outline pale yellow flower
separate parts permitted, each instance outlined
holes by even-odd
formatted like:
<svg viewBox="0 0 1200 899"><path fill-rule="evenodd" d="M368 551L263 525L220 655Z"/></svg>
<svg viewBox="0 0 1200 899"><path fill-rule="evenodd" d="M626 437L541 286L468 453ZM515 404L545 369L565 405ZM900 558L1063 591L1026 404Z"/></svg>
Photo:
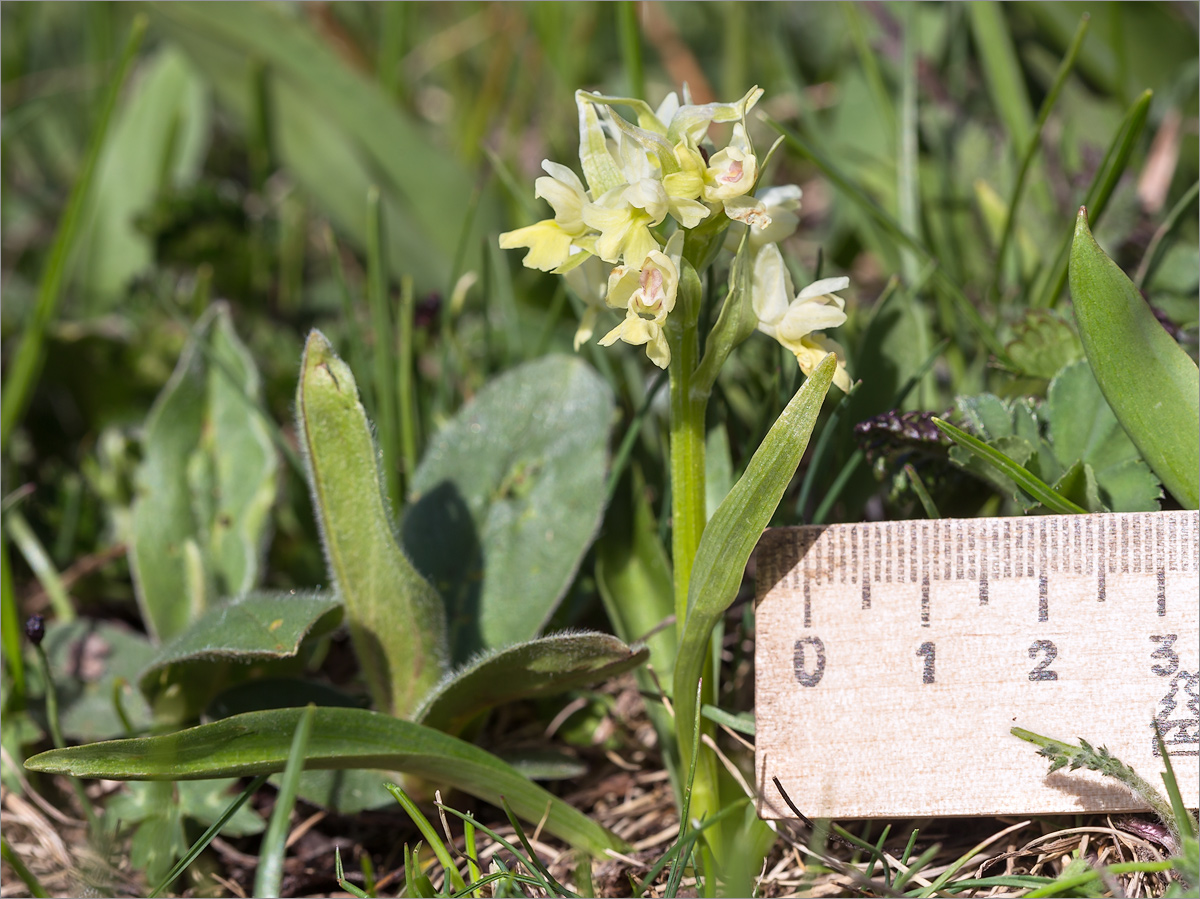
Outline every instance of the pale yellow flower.
<svg viewBox="0 0 1200 899"><path fill-rule="evenodd" d="M794 354L801 369L808 375L827 352L837 352L838 366L833 382L846 393L852 384L845 369L844 352L834 342L815 332L841 325L846 319L843 300L833 292L847 288L850 280L846 277L823 279L805 288L793 297L793 287L790 275L777 246L773 243L762 246L755 258L752 289L752 306L759 321L758 329L773 338Z"/></svg>
<svg viewBox="0 0 1200 899"><path fill-rule="evenodd" d="M677 232L668 243L666 252L655 250L649 253L640 268L617 266L610 275L607 302L610 306L626 309L625 319L598 341L601 346L610 346L618 340L634 345L645 345L647 354L651 361L660 368L666 368L670 361L671 353L664 331L664 326L676 300L679 278L679 255L682 249L682 232Z"/></svg>
<svg viewBox="0 0 1200 899"><path fill-rule="evenodd" d="M613 263L621 262L638 269L651 252L659 249L659 243L649 229L661 223L667 215L669 205L662 183L651 179L643 179L634 184L622 184L608 191L584 209L583 218L587 225L600 233L595 242L595 253L606 261Z"/></svg>
<svg viewBox="0 0 1200 899"><path fill-rule="evenodd" d="M739 122L734 127L730 143L722 150L712 156L707 167L703 192L704 199L714 203L733 199L745 195L753 188L757 175L757 160L743 125Z"/></svg>
<svg viewBox="0 0 1200 899"><path fill-rule="evenodd" d="M587 194L579 178L567 167L544 159L542 166L550 177L540 176L535 183L535 196L546 200L555 211L554 218L541 221L527 227L503 233L499 237L499 246L503 249L527 247L530 251L522 262L527 267L550 272L567 263L571 253L573 242L586 235L588 228L584 221L584 210L589 204Z"/></svg>

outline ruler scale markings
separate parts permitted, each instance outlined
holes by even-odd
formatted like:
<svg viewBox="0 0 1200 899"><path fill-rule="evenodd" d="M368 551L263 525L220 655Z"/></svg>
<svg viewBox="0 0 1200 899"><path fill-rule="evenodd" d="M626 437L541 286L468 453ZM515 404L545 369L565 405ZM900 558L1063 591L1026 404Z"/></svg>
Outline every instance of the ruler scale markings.
<svg viewBox="0 0 1200 899"><path fill-rule="evenodd" d="M918 574L917 523L914 521L909 523L909 547L911 556L909 565L910 571L910 582L916 582ZM925 574L924 560L922 557L921 562L921 574Z"/></svg>
<svg viewBox="0 0 1200 899"><path fill-rule="evenodd" d="M765 784L758 809L764 817L790 817L770 779L777 775L790 794L806 796L805 812L818 817L849 818L1133 811L1136 803L1089 772L1059 773L1047 779L1044 767L1028 765L1028 747L1007 734L1013 724L1047 733L1068 732L1102 744L1137 769L1156 770L1149 720L1157 721L1171 756L1195 756L1200 747L1193 701L1200 673L1197 595L1200 590L1200 516L1194 511L1015 519L952 520L834 525L807 538L781 535L763 542L757 633L758 784ZM863 608L869 608L872 561L890 588L871 616L850 615L845 586L862 576ZM862 715L879 698L906 713L862 728ZM1200 793L1195 765L1175 765L1186 796ZM873 764L883 743L896 749L888 767ZM1037 577L1037 618L1029 601L1031 578ZM1051 586L1056 596L1055 620L1047 614ZM938 729L912 728L912 723L938 720ZM1093 594L1109 607L1079 603Z"/></svg>
<svg viewBox="0 0 1200 899"><path fill-rule="evenodd" d="M1094 534L1093 533L1092 520L1090 517L1086 520L1084 529L1085 533L1085 550L1084 554L1085 564L1085 572L1088 576L1092 575L1093 571Z"/></svg>

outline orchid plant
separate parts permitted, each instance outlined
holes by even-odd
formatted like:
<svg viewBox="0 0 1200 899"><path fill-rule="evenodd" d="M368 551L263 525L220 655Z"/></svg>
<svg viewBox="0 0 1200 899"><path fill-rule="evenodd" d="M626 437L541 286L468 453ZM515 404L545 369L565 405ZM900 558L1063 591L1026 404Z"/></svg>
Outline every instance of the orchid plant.
<svg viewBox="0 0 1200 899"><path fill-rule="evenodd" d="M764 93L757 86L733 103L694 104L685 86L682 102L673 92L655 110L642 100L577 91L581 177L562 164L545 159L534 193L551 206L554 216L499 236L502 249L526 249L525 266L563 275L586 305L575 338L576 349L594 337L605 308L616 310L620 319L596 341L605 348L619 342L644 347L649 361L669 374L674 640L674 658L652 652L651 663L660 671L673 672L674 733L663 742L679 746L678 762L687 768L701 731L698 702L713 702L710 638L715 625L735 596L748 557L794 473L830 382L847 392L852 386L841 347L821 332L845 322L844 300L836 293L849 287L845 276L820 280L797 292L778 244L797 230L802 195L799 186L759 187L772 152L760 156L749 136L747 116ZM707 519L705 496L705 415L708 398L724 360L757 329L790 351L807 379L711 520ZM693 818L710 818L723 808L715 755L697 751L691 802ZM726 297L701 350L700 317L703 279L712 277L726 247L733 251ZM714 125L732 125L727 145L715 148L708 137ZM708 829L708 845L720 851L720 827ZM617 108L633 111L633 121L621 116Z"/></svg>

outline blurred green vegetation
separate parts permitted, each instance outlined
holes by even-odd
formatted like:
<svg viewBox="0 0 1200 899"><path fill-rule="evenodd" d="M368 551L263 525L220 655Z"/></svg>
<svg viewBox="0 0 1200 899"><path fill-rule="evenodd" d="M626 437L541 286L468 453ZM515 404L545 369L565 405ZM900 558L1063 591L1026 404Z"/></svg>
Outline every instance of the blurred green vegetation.
<svg viewBox="0 0 1200 899"><path fill-rule="evenodd" d="M798 183L804 190L801 230L782 247L798 283L848 274L847 322L838 335L860 389L826 408L811 448L773 523L920 517L926 508L908 478L916 471L944 516L1022 511L1009 492L953 466L943 442L923 431L864 440L854 426L894 410L956 414L959 397L1045 398L1052 376L1081 355L1057 264L1082 203L1142 93L1153 91L1141 129L1131 126L1095 236L1194 358L1197 318L1198 26L1196 5L1164 3L380 3L7 3L0 5L2 336L6 404L15 352L41 320L45 332L26 405L4 440L0 493L23 513L81 613L139 623L128 564L114 547L127 541L146 417L210 302L227 299L232 323L261 373L263 411L278 445L296 447L292 406L301 351L308 329L319 326L356 372L392 479L408 484L413 461L452 414L497 374L546 353L569 353L582 304L558 277L521 268L519 256L498 250L495 235L545 216L532 188L545 157L577 168L576 88L644 95L653 105L686 81L697 101L739 98L755 83L767 91L750 131L759 148L788 133L764 184ZM735 352L716 383L708 427L724 429L732 484L798 384L793 358L760 334ZM578 351L612 387L624 425L643 423L629 458L663 535L668 528L665 390L647 404L655 375L636 348L590 345ZM276 590L320 585L326 573L304 483L293 454L281 469L261 583ZM150 23L99 147L74 238L55 256L54 239L82 172L135 15ZM14 678L12 622L47 605L45 585L14 546L4 547L6 651ZM590 556L552 624L604 624ZM404 435L382 424L398 413L397 380L410 352L414 426ZM1085 13L1089 30L1042 128L1038 114ZM1037 141L1020 204L1009 208L1022 158ZM62 279L51 316L37 318L49 275ZM381 218L380 246L370 247L372 210ZM1008 217L1013 230L1004 259L996 258ZM400 303L405 278L412 278L412 303Z"/></svg>

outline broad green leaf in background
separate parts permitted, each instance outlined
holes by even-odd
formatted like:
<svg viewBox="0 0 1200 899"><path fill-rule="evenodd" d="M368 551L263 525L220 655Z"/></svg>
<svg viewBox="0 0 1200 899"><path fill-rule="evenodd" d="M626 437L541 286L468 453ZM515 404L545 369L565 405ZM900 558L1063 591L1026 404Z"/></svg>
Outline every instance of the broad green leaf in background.
<svg viewBox="0 0 1200 899"><path fill-rule="evenodd" d="M128 735L114 701L114 693L119 695L122 709L134 729L146 729L152 721L151 709L136 686L139 673L154 655L154 646L143 636L122 625L92 619L78 618L68 623L52 624L47 627L44 644L57 689L62 732L68 737L85 741L106 739Z"/></svg>
<svg viewBox="0 0 1200 899"><path fill-rule="evenodd" d="M144 61L135 90L129 94L107 138L99 160L95 187L89 198L86 225L75 272L81 290L94 312L108 311L122 297L129 280L153 261L151 239L135 227L135 217L149 209L161 189L184 186L194 181L200 169L210 129L207 92L198 74L180 52L167 46Z"/></svg>
<svg viewBox="0 0 1200 899"><path fill-rule="evenodd" d="M1118 512L1155 511L1160 507L1161 486L1121 427L1105 400L1087 362L1082 360L1064 367L1050 384L1045 412L1049 438L1055 455L1065 468L1081 462L1092 472L1100 498L1107 510ZM1088 511L1102 511L1098 507Z"/></svg>
<svg viewBox="0 0 1200 899"><path fill-rule="evenodd" d="M143 459L135 475L136 492L131 511L130 562L138 599L148 631L159 641L171 639L221 596L241 594L256 583L276 489L277 457L266 425L255 405L261 388L251 357L234 333L227 305L215 304L197 324L175 370L148 415L143 438Z"/></svg>
<svg viewBox="0 0 1200 899"><path fill-rule="evenodd" d="M462 241L471 208L483 205L475 219L478 228L492 230L492 201L473 196L476 181L469 170L439 145L432 132L413 120L386 95L379 84L340 60L334 49L306 24L301 9L261 4L191 2L153 4L154 23L186 52L223 101L247 123L254 116L250 89L252 65L265 67L269 86L273 148L279 161L345 232L365 246L367 187L379 182L389 200L385 209L391 243L388 255L394 274L412 273L420 290L445 289L450 279L451 261L460 245L475 247L475 240Z"/></svg>
<svg viewBox="0 0 1200 899"><path fill-rule="evenodd" d="M1038 412L1028 398L1020 397L1007 401L991 394L957 398L957 406L965 422L981 441L1042 481L1053 483L1064 473L1050 446L1042 437ZM1003 493L1011 495L1024 511L1029 511L1039 504L1028 492L1021 490L1015 481L983 456L962 445L950 447L949 457L962 468L994 486Z"/></svg>
<svg viewBox="0 0 1200 899"><path fill-rule="evenodd" d="M677 727L682 759L691 756L692 724L696 715L696 689L708 652L708 636L736 596L749 558L793 476L807 445L836 368L836 357L830 353L820 362L772 426L743 474L706 526L698 548L689 589L688 612L674 672L674 696Z"/></svg>
<svg viewBox="0 0 1200 899"><path fill-rule="evenodd" d="M161 648L146 665L139 678L144 690L149 690L168 667L184 663L223 659L245 663L289 657L297 653L303 640L332 630L341 620L341 603L335 596L319 593L280 593L254 592L210 610ZM213 685L214 692L220 685Z"/></svg>
<svg viewBox="0 0 1200 899"><path fill-rule="evenodd" d="M1190 509L1200 508L1200 374L1195 363L1167 333L1131 281L1097 244L1088 226L1086 209L1079 209L1070 259L1070 286L1075 315L1087 359L1109 406L1152 470L1181 505Z"/></svg>
<svg viewBox="0 0 1200 899"><path fill-rule="evenodd" d="M645 647L631 647L611 635L593 632L554 634L483 655L451 674L427 696L413 716L414 721L456 735L478 715L491 708L516 699L545 696L600 682L639 665L646 660L649 652Z"/></svg>
<svg viewBox="0 0 1200 899"><path fill-rule="evenodd" d="M454 787L500 807L505 799L521 818L532 823L543 822L546 831L594 855L627 848L623 841L565 802L532 783L487 751L432 729L367 710L317 708L308 745L307 767L324 769L378 767L406 772L446 787ZM244 714L167 735L106 742L45 752L26 761L28 770L125 780L187 780L242 776L283 771L301 708Z"/></svg>
<svg viewBox="0 0 1200 899"><path fill-rule="evenodd" d="M539 633L569 587L599 526L604 505L608 438L615 406L610 388L583 360L554 354L525 364L489 382L432 440L411 481L412 495L402 523L403 542L417 568L436 585L446 602L453 658L460 663L476 652L525 641Z"/></svg>
<svg viewBox="0 0 1200 899"><path fill-rule="evenodd" d="M296 400L297 416L313 503L331 576L341 598L357 656L378 710L406 717L447 670L445 613L436 590L420 575L397 542L385 502L377 451L352 373L318 330L309 335L303 356Z"/></svg>

